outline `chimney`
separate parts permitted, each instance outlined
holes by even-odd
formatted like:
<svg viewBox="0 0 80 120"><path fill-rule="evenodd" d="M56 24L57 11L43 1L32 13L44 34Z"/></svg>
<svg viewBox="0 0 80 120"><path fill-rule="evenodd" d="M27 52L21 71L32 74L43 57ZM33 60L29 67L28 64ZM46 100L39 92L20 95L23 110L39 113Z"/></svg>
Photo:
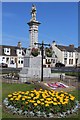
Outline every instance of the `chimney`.
<svg viewBox="0 0 80 120"><path fill-rule="evenodd" d="M74 45L72 44L70 44L69 47L74 48Z"/></svg>
<svg viewBox="0 0 80 120"><path fill-rule="evenodd" d="M18 43L17 47L21 48L22 47L21 42L18 42Z"/></svg>
<svg viewBox="0 0 80 120"><path fill-rule="evenodd" d="M56 42L54 41L51 43L54 45L56 45Z"/></svg>

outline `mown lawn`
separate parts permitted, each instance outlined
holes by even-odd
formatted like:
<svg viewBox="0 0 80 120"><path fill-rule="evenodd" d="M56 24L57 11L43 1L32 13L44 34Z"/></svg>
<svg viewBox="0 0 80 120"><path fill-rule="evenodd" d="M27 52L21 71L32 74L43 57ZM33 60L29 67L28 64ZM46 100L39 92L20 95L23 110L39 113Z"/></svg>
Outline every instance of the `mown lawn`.
<svg viewBox="0 0 80 120"><path fill-rule="evenodd" d="M7 96L8 94L13 92L16 91L22 91L33 90L34 88L38 88L38 90L40 86L32 84L19 84L13 83L15 84L2 83L2 100L4 100ZM13 113L8 112L6 108L5 107L4 105L3 107L2 114L2 118L23 118L23 116L15 115L11 114ZM77 99L79 99L80 101L80 95L79 97L80 90L78 91L77 90L69 92L74 95L76 98ZM78 116L74 114L73 116L70 116L70 118L77 118ZM79 112L79 119L80 117L80 110Z"/></svg>

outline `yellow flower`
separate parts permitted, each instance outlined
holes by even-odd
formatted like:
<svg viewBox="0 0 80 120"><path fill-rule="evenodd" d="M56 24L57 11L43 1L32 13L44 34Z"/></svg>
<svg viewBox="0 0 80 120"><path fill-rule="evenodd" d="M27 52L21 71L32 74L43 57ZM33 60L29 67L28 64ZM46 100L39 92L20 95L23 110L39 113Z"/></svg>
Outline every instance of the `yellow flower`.
<svg viewBox="0 0 80 120"><path fill-rule="evenodd" d="M13 96L13 98L16 98L18 96Z"/></svg>
<svg viewBox="0 0 80 120"><path fill-rule="evenodd" d="M34 92L37 92L35 89Z"/></svg>
<svg viewBox="0 0 80 120"><path fill-rule="evenodd" d="M50 98L45 98L49 101L52 99Z"/></svg>
<svg viewBox="0 0 80 120"><path fill-rule="evenodd" d="M28 104L28 102L24 102L27 104Z"/></svg>
<svg viewBox="0 0 80 120"><path fill-rule="evenodd" d="M21 92L21 94L25 94L25 92Z"/></svg>
<svg viewBox="0 0 80 120"><path fill-rule="evenodd" d="M39 105L41 103L38 99L37 102Z"/></svg>
<svg viewBox="0 0 80 120"><path fill-rule="evenodd" d="M55 102L53 102L53 105L57 105L57 103Z"/></svg>
<svg viewBox="0 0 80 120"><path fill-rule="evenodd" d="M32 100L29 100L29 102L34 103L36 101Z"/></svg>
<svg viewBox="0 0 80 120"><path fill-rule="evenodd" d="M59 95L62 97L64 97L64 94Z"/></svg>
<svg viewBox="0 0 80 120"><path fill-rule="evenodd" d="M40 99L40 101L44 101L44 99Z"/></svg>
<svg viewBox="0 0 80 120"><path fill-rule="evenodd" d="M48 101L43 101L46 103L48 103Z"/></svg>
<svg viewBox="0 0 80 120"><path fill-rule="evenodd" d="M59 105L62 103L58 102Z"/></svg>
<svg viewBox="0 0 80 120"><path fill-rule="evenodd" d="M18 95L18 98L21 98L21 95Z"/></svg>
<svg viewBox="0 0 80 120"><path fill-rule="evenodd" d="M25 98L22 98L22 100L25 100Z"/></svg>
<svg viewBox="0 0 80 120"><path fill-rule="evenodd" d="M24 98L28 98L28 96L24 96Z"/></svg>
<svg viewBox="0 0 80 120"><path fill-rule="evenodd" d="M72 96L71 98L70 96L70 100L72 100L72 101L76 98Z"/></svg>
<svg viewBox="0 0 80 120"><path fill-rule="evenodd" d="M50 104L45 104L46 107L50 106L48 105Z"/></svg>
<svg viewBox="0 0 80 120"><path fill-rule="evenodd" d="M9 93L8 97L12 97L11 93L10 95Z"/></svg>
<svg viewBox="0 0 80 120"><path fill-rule="evenodd" d="M35 94L31 93L30 96L33 97L34 95Z"/></svg>
<svg viewBox="0 0 80 120"><path fill-rule="evenodd" d="M20 98L15 98L16 101L20 100Z"/></svg>
<svg viewBox="0 0 80 120"><path fill-rule="evenodd" d="M31 99L31 97L26 97L29 99Z"/></svg>
<svg viewBox="0 0 80 120"><path fill-rule="evenodd" d="M15 98L10 98L11 101L15 100L13 99Z"/></svg>
<svg viewBox="0 0 80 120"><path fill-rule="evenodd" d="M17 93L13 93L14 96L17 96Z"/></svg>
<svg viewBox="0 0 80 120"><path fill-rule="evenodd" d="M37 106L37 103L34 103L34 106Z"/></svg>
<svg viewBox="0 0 80 120"><path fill-rule="evenodd" d="M67 102L70 100L66 98L64 99L66 103Z"/></svg>
<svg viewBox="0 0 80 120"><path fill-rule="evenodd" d="M57 99L55 98L52 100L57 101Z"/></svg>
<svg viewBox="0 0 80 120"><path fill-rule="evenodd" d="M40 91L42 91L42 88L40 88Z"/></svg>
<svg viewBox="0 0 80 120"><path fill-rule="evenodd" d="M41 104L42 105L44 105L43 101Z"/></svg>
<svg viewBox="0 0 80 120"><path fill-rule="evenodd" d="M27 91L26 90L25 95L28 95L29 93L29 91Z"/></svg>
<svg viewBox="0 0 80 120"><path fill-rule="evenodd" d="M67 104L65 103L67 102L62 102L63 105Z"/></svg>

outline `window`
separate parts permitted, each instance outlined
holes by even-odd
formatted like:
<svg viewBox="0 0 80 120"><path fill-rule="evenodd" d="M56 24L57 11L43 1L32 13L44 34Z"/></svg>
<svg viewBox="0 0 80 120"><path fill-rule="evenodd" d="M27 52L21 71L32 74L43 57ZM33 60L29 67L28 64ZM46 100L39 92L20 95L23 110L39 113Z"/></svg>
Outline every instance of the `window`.
<svg viewBox="0 0 80 120"><path fill-rule="evenodd" d="M67 58L64 58L64 64L67 64Z"/></svg>
<svg viewBox="0 0 80 120"><path fill-rule="evenodd" d="M15 61L11 60L10 64L14 64L14 62Z"/></svg>
<svg viewBox="0 0 80 120"><path fill-rule="evenodd" d="M5 57L2 57L2 59L5 59Z"/></svg>
<svg viewBox="0 0 80 120"><path fill-rule="evenodd" d="M7 48L7 52L9 52L9 48Z"/></svg>
<svg viewBox="0 0 80 120"><path fill-rule="evenodd" d="M73 52L69 52L69 57L73 57Z"/></svg>
<svg viewBox="0 0 80 120"><path fill-rule="evenodd" d="M47 58L46 60L46 65L47 63Z"/></svg>
<svg viewBox="0 0 80 120"><path fill-rule="evenodd" d="M18 62L20 65L20 60Z"/></svg>
<svg viewBox="0 0 80 120"><path fill-rule="evenodd" d="M23 64L23 60L21 60L21 64Z"/></svg>
<svg viewBox="0 0 80 120"><path fill-rule="evenodd" d="M21 54L21 51L18 53Z"/></svg>
<svg viewBox="0 0 80 120"><path fill-rule="evenodd" d="M73 59L69 59L69 64L73 64Z"/></svg>
<svg viewBox="0 0 80 120"><path fill-rule="evenodd" d="M9 62L9 58L6 58L6 62Z"/></svg>
<svg viewBox="0 0 80 120"><path fill-rule="evenodd" d="M55 59L53 59L53 63L55 63Z"/></svg>
<svg viewBox="0 0 80 120"><path fill-rule="evenodd" d="M64 58L68 57L67 56L67 52L65 50L64 54Z"/></svg>

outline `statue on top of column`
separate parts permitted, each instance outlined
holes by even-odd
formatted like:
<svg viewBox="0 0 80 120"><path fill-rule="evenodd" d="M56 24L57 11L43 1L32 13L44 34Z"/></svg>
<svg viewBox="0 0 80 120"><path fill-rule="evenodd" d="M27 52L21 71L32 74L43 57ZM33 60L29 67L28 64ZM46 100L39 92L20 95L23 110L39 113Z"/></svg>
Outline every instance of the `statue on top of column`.
<svg viewBox="0 0 80 120"><path fill-rule="evenodd" d="M36 21L36 6L34 5L32 5L32 8L31 13L32 17L31 21Z"/></svg>

